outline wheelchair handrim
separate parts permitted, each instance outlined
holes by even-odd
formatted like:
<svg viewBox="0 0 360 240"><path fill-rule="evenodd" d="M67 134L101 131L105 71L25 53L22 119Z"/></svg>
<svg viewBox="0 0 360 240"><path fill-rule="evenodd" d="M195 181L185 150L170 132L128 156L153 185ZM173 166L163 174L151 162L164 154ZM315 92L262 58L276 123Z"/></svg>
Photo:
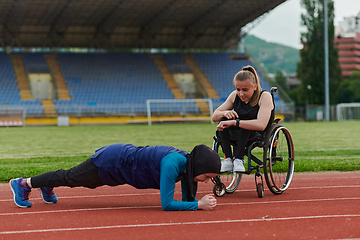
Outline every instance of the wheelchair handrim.
<svg viewBox="0 0 360 240"><path fill-rule="evenodd" d="M294 157L293 155L294 151L291 136L289 132L285 127L282 126L277 129L273 135L274 137L278 134L280 130L283 131L287 141L287 146L289 153L288 159L290 166L291 164L290 169L288 166L286 179L281 187L280 187L276 184L272 169L272 164L271 160L273 156L272 157L273 147L275 142L275 138L273 138L269 146L269 161L270 177L273 184L276 189L277 190L281 192L285 191L290 185L290 184L292 180L294 169Z"/></svg>

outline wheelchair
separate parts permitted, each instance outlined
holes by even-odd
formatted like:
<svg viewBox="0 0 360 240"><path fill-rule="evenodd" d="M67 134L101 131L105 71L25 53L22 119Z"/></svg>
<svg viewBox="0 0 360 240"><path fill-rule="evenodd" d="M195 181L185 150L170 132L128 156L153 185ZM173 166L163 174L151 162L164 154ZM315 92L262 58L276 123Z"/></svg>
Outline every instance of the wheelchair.
<svg viewBox="0 0 360 240"><path fill-rule="evenodd" d="M289 130L279 123L280 119L276 118L268 129L264 132L253 131L247 143L244 154L245 166L245 172L227 172L219 174L217 177L211 179L214 184L213 192L216 196L221 197L226 193L229 194L235 192L239 185L243 174L249 175L256 169L255 178L255 184L258 197L262 199L264 192L264 187L263 176L264 174L267 186L273 194L278 195L284 192L289 186L292 180L294 169L294 146ZM212 149L219 153L221 160L226 158L222 151L221 142L218 131L216 131L216 136L213 137L214 140ZM239 134L238 129L230 129L230 143L234 153L236 152L237 141ZM277 88L273 87L270 92L272 97Z"/></svg>

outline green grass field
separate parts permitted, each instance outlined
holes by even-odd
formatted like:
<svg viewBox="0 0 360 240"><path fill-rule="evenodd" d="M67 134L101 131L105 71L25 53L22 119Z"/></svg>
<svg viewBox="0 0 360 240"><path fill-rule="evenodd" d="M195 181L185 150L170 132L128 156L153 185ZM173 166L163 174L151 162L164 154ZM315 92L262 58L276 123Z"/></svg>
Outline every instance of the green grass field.
<svg viewBox="0 0 360 240"><path fill-rule="evenodd" d="M8 182L11 178L22 177L29 177L47 171L62 168L66 169L76 165L91 156L96 149L109 144L122 142L138 145L169 145L189 151L197 144L205 144L211 147L213 142L212 138L215 133L216 125L208 123L188 124L156 124L151 126L145 125L88 126L72 127L35 127L13 128L0 128L0 182ZM360 120L350 122L312 122L308 123L302 122L287 123L283 122L284 126L288 128L292 136L295 147L295 172L322 171L349 171L360 170Z"/></svg>

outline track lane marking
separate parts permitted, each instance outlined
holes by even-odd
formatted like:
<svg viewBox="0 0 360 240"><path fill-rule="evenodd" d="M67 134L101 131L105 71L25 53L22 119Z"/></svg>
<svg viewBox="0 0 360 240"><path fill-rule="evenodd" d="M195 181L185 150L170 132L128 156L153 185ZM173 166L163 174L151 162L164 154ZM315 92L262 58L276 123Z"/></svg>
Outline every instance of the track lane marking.
<svg viewBox="0 0 360 240"><path fill-rule="evenodd" d="M288 203L305 202L309 202L328 201L335 201L354 200L360 200L360 197L352 197L354 198L349 197L346 197L342 198L335 198L317 199L305 199L289 200L271 201L253 202L249 202L243 203L245 202L233 203L220 203L216 204L219 206L226 205L243 205L262 204L269 204L284 203Z"/></svg>
<svg viewBox="0 0 360 240"><path fill-rule="evenodd" d="M119 194L108 194L106 195L102 194L92 195L72 196L62 196L58 198L62 199L66 199L87 198L109 197L122 197L135 196L154 195L158 195L160 194L159 190L158 192L148 193L139 193ZM344 188L360 188L360 185L346 185L342 186L332 186L312 187L294 187L289 189L289 190L293 190L314 189L323 189ZM244 189L236 190L236 192L251 192L256 191L255 187L254 189ZM0 199L0 202L4 202L13 201L13 200L14 199L11 198L7 199ZM198 194L207 194L210 192L208 191L199 191ZM42 198L40 198L31 198L31 200L38 200ZM179 192L175 192L175 194L181 194L180 190ZM268 189L264 189L264 191L269 191ZM11 192L10 190L7 192Z"/></svg>
<svg viewBox="0 0 360 240"><path fill-rule="evenodd" d="M59 213L70 212L80 212L91 211L108 210L112 210L135 209L140 209L157 208L161 208L160 204L157 206L143 206L119 207L115 207L93 208L72 209L54 210L45 211L27 212L22 212L4 213L0 213L0 216L9 216L19 215L42 214ZM218 203L217 206L243 205L264 204L272 204L285 203L308 202L331 201L341 201L360 200L360 197L348 198L344 197L346 198L339 198L317 199L305 199L291 200L269 201L261 201L263 202L258 201L250 202L228 203Z"/></svg>
<svg viewBox="0 0 360 240"><path fill-rule="evenodd" d="M360 217L360 214L350 214L346 215L327 215L309 216L293 217L271 218L264 218L266 217L251 219L246 219L224 220L211 221L191 222L180 222L162 223L140 224L118 225L109 226L93 227L66 228L41 229L34 230L12 231L1 231L0 235L21 234L37 233L54 232L74 231L93 230L113 229L120 228L131 228L148 227L171 226L193 225L194 224L200 225L207 224L232 223L249 222L268 222L277 221L300 220L316 219L333 218L343 218L356 217L354 218Z"/></svg>

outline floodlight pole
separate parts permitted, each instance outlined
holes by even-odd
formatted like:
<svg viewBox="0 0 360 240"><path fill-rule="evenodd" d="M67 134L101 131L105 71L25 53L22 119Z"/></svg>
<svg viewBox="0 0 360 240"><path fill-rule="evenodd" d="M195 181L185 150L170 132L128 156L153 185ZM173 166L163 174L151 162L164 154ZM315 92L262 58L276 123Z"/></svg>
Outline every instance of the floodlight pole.
<svg viewBox="0 0 360 240"><path fill-rule="evenodd" d="M329 65L328 38L328 0L325 0L324 3L324 47L325 57L324 55L325 61L325 121L329 121L330 120L329 113Z"/></svg>

